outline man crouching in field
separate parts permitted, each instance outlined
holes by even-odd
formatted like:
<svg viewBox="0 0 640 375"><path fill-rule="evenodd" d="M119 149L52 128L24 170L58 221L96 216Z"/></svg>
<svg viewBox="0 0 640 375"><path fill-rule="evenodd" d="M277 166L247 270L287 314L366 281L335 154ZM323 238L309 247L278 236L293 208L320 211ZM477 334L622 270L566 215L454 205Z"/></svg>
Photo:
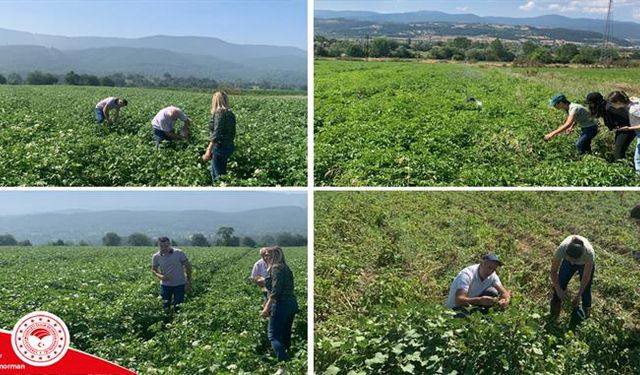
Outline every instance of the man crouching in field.
<svg viewBox="0 0 640 375"><path fill-rule="evenodd" d="M172 247L168 237L161 237L158 239L159 251L152 256L152 273L160 280L161 290L161 295L163 302L163 309L168 313L172 303L176 312L179 310L179 305L184 302L185 290L189 291L191 287L191 280L192 268L185 254L182 250Z"/></svg>
<svg viewBox="0 0 640 375"><path fill-rule="evenodd" d="M489 254L482 257L481 263L469 266L462 270L458 274L451 284L449 290L449 295L446 302L446 306L460 312L455 317L464 317L473 312L480 311L486 314L491 306L497 305L501 309L506 308L510 301L510 292L504 287L495 271L502 263L496 254ZM470 305L478 306L470 311L466 307Z"/></svg>
<svg viewBox="0 0 640 375"><path fill-rule="evenodd" d="M106 124L115 123L118 118L120 109L128 104L127 100L115 97L109 97L104 99L97 103L95 107L95 111L96 121L100 124L106 121ZM111 118L110 113L111 110L115 110L115 114Z"/></svg>
<svg viewBox="0 0 640 375"><path fill-rule="evenodd" d="M159 111L153 119L152 121L153 135L157 148L163 140L179 140L183 139L188 141L189 137L189 132L190 120L184 111L177 107L173 106L169 106ZM180 131L180 135L174 132L174 125L177 120L181 120L183 122L183 126Z"/></svg>

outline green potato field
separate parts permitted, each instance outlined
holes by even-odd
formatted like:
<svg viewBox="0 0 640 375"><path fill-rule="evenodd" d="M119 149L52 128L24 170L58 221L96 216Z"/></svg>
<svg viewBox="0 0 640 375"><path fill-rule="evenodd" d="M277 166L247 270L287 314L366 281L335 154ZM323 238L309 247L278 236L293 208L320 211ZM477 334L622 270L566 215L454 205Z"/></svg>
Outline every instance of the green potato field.
<svg viewBox="0 0 640 375"><path fill-rule="evenodd" d="M277 368L277 362L266 336L267 321L259 317L262 300L262 293L248 278L254 262L260 258L257 249L243 248L183 248L193 267L193 290L186 297L181 311L166 322L159 294L159 282L151 273L151 257L158 249L146 247L29 247L0 247L0 265L2 269L0 295L0 327L10 331L19 318L34 310L44 310L56 314L66 322L72 337L71 346L144 374L272 374ZM302 374L307 372L307 320L306 316L307 248L285 248L284 252L295 278L295 289L300 309L294 321L291 355L292 359L286 366L292 373Z"/></svg>
<svg viewBox="0 0 640 375"><path fill-rule="evenodd" d="M640 259L634 259L634 250L640 249L640 227L628 218L630 209L640 201L639 192L317 192L315 199L315 308L315 370L320 375L402 374L521 374L568 375L639 374L640 368ZM571 303L565 303L559 320L555 323L548 317L551 286L549 275L552 257L559 243L570 234L584 235L593 244L596 256L591 317L575 329L569 329ZM511 303L504 312L492 311L488 315L472 314L468 319L456 319L444 305L450 284L460 270L479 261L481 254L498 253L504 264L497 272L503 284L512 294ZM569 284L569 293L574 296L580 286L576 275Z"/></svg>
<svg viewBox="0 0 640 375"><path fill-rule="evenodd" d="M601 123L600 132L593 142L593 154L579 158L575 149L579 128L569 135L560 135L547 142L542 137L563 123L566 113L548 107L548 101L556 93L562 92L572 101L581 103L590 91L601 91L605 96L614 89L622 89L631 95L640 96L640 69L547 68L515 68L484 65L411 62L381 62L317 60L315 64L314 144L316 185L323 186L640 186L632 164L636 141L632 143L624 162L612 163L614 134ZM482 107L472 101L467 102L468 97L482 102Z"/></svg>
<svg viewBox="0 0 640 375"><path fill-rule="evenodd" d="M210 163L200 159L208 145L211 93L155 89L59 86L4 86L0 87L0 157L3 161L0 166L0 186L211 186ZM306 96L231 95L230 104L237 118L236 150L229 161L228 173L220 185L233 186L305 186L307 181L306 168L307 150L306 131L307 113ZM183 109L192 120L191 139L188 144L182 142L157 150L152 139L151 120L159 110L172 104ZM95 122L94 107L98 101L109 96L125 97L130 103L120 111L120 120L113 126L100 126Z"/></svg>

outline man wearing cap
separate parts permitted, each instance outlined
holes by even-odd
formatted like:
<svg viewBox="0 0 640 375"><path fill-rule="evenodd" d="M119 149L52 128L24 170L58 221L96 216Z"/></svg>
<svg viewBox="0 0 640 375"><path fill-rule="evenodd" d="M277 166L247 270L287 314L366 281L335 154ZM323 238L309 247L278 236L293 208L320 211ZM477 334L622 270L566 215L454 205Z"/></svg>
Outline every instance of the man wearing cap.
<svg viewBox="0 0 640 375"><path fill-rule="evenodd" d="M580 155L591 152L591 140L597 135L598 129L598 124L597 120L593 118L588 110L584 106L574 103L569 102L565 95L561 94L557 94L549 101L549 106L557 109L566 111L568 116L564 123L555 130L545 135L543 139L548 140L563 132L570 133L576 123L582 129L578 140L576 143L576 148Z"/></svg>
<svg viewBox="0 0 640 375"><path fill-rule="evenodd" d="M581 300L585 318L588 318L592 300L591 292L591 288L595 266L595 253L593 248L589 241L584 237L577 235L572 235L567 237L561 242L556 251L552 260L550 275L552 285L554 292L550 304L550 313L553 318L558 318L560 314L562 305L562 300L568 299L567 286L570 280L577 271L580 278L580 286L578 292L573 298L571 302L577 306Z"/></svg>
<svg viewBox="0 0 640 375"><path fill-rule="evenodd" d="M158 239L159 251L152 256L152 273L160 280L161 288L161 295L163 302L163 309L168 313L171 305L174 305L174 311L178 311L180 304L184 302L185 290L189 291L191 287L191 280L192 268L185 254L182 250L172 247L168 237L161 237Z"/></svg>
<svg viewBox="0 0 640 375"><path fill-rule="evenodd" d="M462 317L468 314L467 306L471 305L478 306L480 311L486 313L489 307L496 305L503 309L510 303L510 292L504 287L495 271L502 263L497 255L493 254L489 254L482 257L481 263L469 266L460 271L450 286L446 306L462 313L456 316Z"/></svg>

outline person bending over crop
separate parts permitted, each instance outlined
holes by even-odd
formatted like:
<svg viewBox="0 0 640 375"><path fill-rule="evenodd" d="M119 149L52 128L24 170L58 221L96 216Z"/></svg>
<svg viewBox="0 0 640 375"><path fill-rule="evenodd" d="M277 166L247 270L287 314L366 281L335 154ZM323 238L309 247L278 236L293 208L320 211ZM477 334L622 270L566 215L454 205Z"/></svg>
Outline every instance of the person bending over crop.
<svg viewBox="0 0 640 375"><path fill-rule="evenodd" d="M204 154L202 157L204 161L212 160L211 165L211 176L214 183L221 175L226 174L227 165L229 158L235 149L234 142L236 130L236 117L230 109L227 94L221 91L213 93L211 111L211 119L209 123L210 133L210 141Z"/></svg>
<svg viewBox="0 0 640 375"><path fill-rule="evenodd" d="M636 224L640 225L640 204L639 204L635 206L634 207L630 212L630 219L634 221Z"/></svg>
<svg viewBox="0 0 640 375"><path fill-rule="evenodd" d="M179 310L179 305L184 302L185 291L189 291L192 284L192 268L185 254L182 250L172 247L168 237L160 237L158 240L159 251L152 256L152 272L160 281L160 292L163 302L163 308L168 314L171 304L176 312Z"/></svg>
<svg viewBox="0 0 640 375"><path fill-rule="evenodd" d="M106 124L115 123L118 119L120 109L128 105L127 100L115 97L109 97L102 100L96 104L95 109L95 114L97 122L101 124L106 121ZM113 118L109 115L111 110L115 110Z"/></svg>
<svg viewBox="0 0 640 375"><path fill-rule="evenodd" d="M629 112L623 109L618 109L614 107L604 99L601 93L597 92L592 92L587 95L586 100L591 115L595 118L602 118L606 127L612 131L616 131L615 137L614 158L616 160L624 159L627 150L635 137L632 132L618 131L621 128L630 126L629 119Z"/></svg>
<svg viewBox="0 0 640 375"><path fill-rule="evenodd" d="M591 152L591 140L597 135L598 129L598 121L594 119L586 108L578 104L569 102L564 94L557 94L550 100L549 105L559 110L563 110L567 112L568 116L565 122L555 130L549 133L544 136L545 140L549 140L558 134L564 132L569 133L572 131L575 124L579 125L581 129L580 135L576 144L576 149L580 155Z"/></svg>
<svg viewBox="0 0 640 375"><path fill-rule="evenodd" d="M171 106L161 109L152 120L152 125L155 143L158 148L160 144L164 139L170 141L183 139L188 141L189 135L189 130L190 120L186 114L181 109L174 106ZM181 129L180 134L174 133L174 125L177 120L181 120L183 122L183 126Z"/></svg>
<svg viewBox="0 0 640 375"><path fill-rule="evenodd" d="M640 175L640 99L636 98L629 98L623 91L614 91L608 95L607 100L614 108L623 110L627 112L630 126L624 128L620 128L616 131L627 132L635 131L638 139L634 157L634 161L636 173Z"/></svg>
<svg viewBox="0 0 640 375"><path fill-rule="evenodd" d="M585 318L589 317L590 309L592 301L591 289L595 268L595 253L593 248L589 241L584 237L576 235L570 235L563 240L558 247L553 257L550 272L550 277L553 290L553 296L550 303L550 309L551 317L555 319L559 317L562 305L562 301L570 298L567 289L568 283L575 273L578 272L580 279L580 286L578 292L571 300L573 306L579 306L581 301Z"/></svg>
<svg viewBox="0 0 640 375"><path fill-rule="evenodd" d="M263 306L266 301L268 297L268 291L265 285L265 280L268 276L267 265L266 261L267 247L262 247L260 250L260 254L261 258L255 263L252 269L250 279L255 282L258 287L260 287L263 293Z"/></svg>
<svg viewBox="0 0 640 375"><path fill-rule="evenodd" d="M268 267L268 275L265 280L265 284L269 291L267 300L261 313L261 317L269 317L268 330L268 338L279 361L285 361L289 358L287 354L291 342L292 326L295 314L298 312L298 306L294 291L294 280L292 272L286 263L282 249L279 247L269 247L266 251L265 257ZM283 374L284 370L281 366L275 374Z"/></svg>
<svg viewBox="0 0 640 375"><path fill-rule="evenodd" d="M448 298L446 302L446 306L460 313L455 317L463 317L477 310L487 314L489 308L496 305L502 309L506 308L510 301L511 296L509 291L502 285L498 276L495 272L502 263L497 255L489 254L482 257L482 261L478 264L469 266L460 271L456 277L450 285ZM466 309L469 305L478 306L478 308L471 310Z"/></svg>

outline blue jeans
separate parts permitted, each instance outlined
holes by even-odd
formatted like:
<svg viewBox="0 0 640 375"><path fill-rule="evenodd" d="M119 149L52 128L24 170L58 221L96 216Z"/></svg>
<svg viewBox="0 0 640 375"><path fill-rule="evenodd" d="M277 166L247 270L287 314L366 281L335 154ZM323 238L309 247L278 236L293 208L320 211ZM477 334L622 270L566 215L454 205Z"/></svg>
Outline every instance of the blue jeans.
<svg viewBox="0 0 640 375"><path fill-rule="evenodd" d="M566 290L568 284L570 280L574 275L577 271L580 277L580 282L582 282L582 278L584 273L584 265L580 265L572 264L566 260L563 260L560 267L559 274L559 285L562 290ZM582 295L582 304L583 308L591 308L592 299L591 290L593 278L595 271L595 264L592 270L591 278L589 282ZM555 302L559 302L560 299L554 289L553 300Z"/></svg>
<svg viewBox="0 0 640 375"><path fill-rule="evenodd" d="M284 361L288 360L288 356L286 352L289 348L291 343L292 327L295 314L298 312L298 305L296 299L289 299L279 301L271 306L271 313L268 325L268 338L279 361Z"/></svg>
<svg viewBox="0 0 640 375"><path fill-rule="evenodd" d="M163 302L163 309L167 312L172 304L177 312L180 304L184 302L185 290L185 285L172 286L162 285L160 292Z"/></svg>
<svg viewBox="0 0 640 375"><path fill-rule="evenodd" d="M166 134L164 131L154 128L153 129L153 136L156 147L159 147L160 143L164 140L170 140L170 139Z"/></svg>
<svg viewBox="0 0 640 375"><path fill-rule="evenodd" d="M101 124L103 123L105 119L103 111L99 108L95 108L95 115L97 122L97 123Z"/></svg>
<svg viewBox="0 0 640 375"><path fill-rule="evenodd" d="M234 145L222 146L218 145L214 145L212 150L211 171L212 180L215 182L220 176L226 174L227 165L229 158L234 151Z"/></svg>
<svg viewBox="0 0 640 375"><path fill-rule="evenodd" d="M590 126L592 127L582 128L581 132L577 142L576 143L576 148L579 154L591 153L591 142L593 138L597 135L598 131L597 126Z"/></svg>
<svg viewBox="0 0 640 375"><path fill-rule="evenodd" d="M634 156L634 161L636 173L640 175L640 132L638 132L637 134L636 132L637 138L636 136L637 140L636 148Z"/></svg>

